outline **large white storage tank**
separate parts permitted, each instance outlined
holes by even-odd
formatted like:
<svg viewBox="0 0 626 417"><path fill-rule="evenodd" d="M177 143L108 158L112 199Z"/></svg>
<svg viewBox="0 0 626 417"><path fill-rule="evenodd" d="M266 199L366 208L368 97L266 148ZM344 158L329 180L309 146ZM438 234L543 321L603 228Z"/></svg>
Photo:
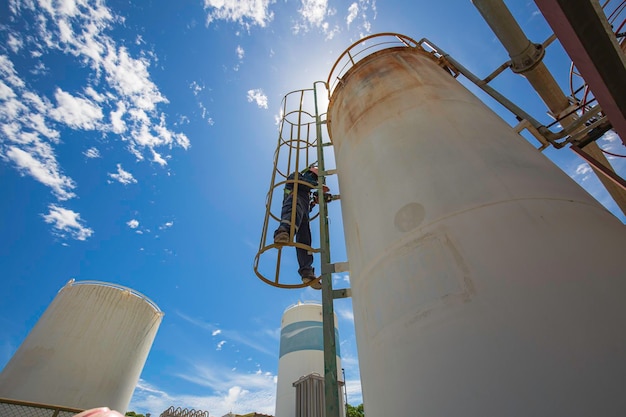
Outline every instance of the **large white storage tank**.
<svg viewBox="0 0 626 417"><path fill-rule="evenodd" d="M365 411L372 416L569 416L622 416L626 407L625 382L626 368L626 232L623 224L520 136L430 57L416 48L403 46L360 55L353 51L349 58L360 58L341 78L332 95L328 115L328 124L335 152L351 278L353 308ZM381 42L368 39L370 46Z"/></svg>
<svg viewBox="0 0 626 417"><path fill-rule="evenodd" d="M318 303L299 303L290 307L284 312L281 323L281 331L275 417L296 417L296 389L294 385L300 378L314 373L324 378L323 330L322 325L322 305ZM340 380L340 390L343 383L338 338L337 321L336 314L334 318L335 328L335 339L337 343L337 374ZM343 395L339 395L339 402L340 416L344 415L345 403L343 399Z"/></svg>
<svg viewBox="0 0 626 417"><path fill-rule="evenodd" d="M125 413L163 316L161 310L146 297L128 288L103 282L88 281L76 282L72 280L62 288L6 366L0 375L0 397L84 409L103 406Z"/></svg>

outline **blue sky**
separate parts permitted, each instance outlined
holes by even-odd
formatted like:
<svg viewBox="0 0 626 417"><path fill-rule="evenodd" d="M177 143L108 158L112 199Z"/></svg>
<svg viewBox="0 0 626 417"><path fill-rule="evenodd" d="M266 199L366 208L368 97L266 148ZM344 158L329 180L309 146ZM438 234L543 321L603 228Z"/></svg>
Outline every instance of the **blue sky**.
<svg viewBox="0 0 626 417"><path fill-rule="evenodd" d="M109 281L141 291L166 312L129 409L158 415L170 405L209 410L212 416L253 411L273 414L281 313L297 301L320 300L320 293L311 289L283 290L266 285L253 274L252 261L258 249L277 136L277 119L282 97L292 90L311 88L316 80L325 80L333 63L352 42L375 32L397 32L418 39L426 36L482 78L509 58L469 0L421 1L248 0L114 1L42 0L0 0L0 234L0 276L4 287L0 299L0 367L4 366L60 288L70 279ZM335 302L350 404L362 403L350 299ZM565 149L544 153L624 221L616 207L585 164L572 152ZM541 121L551 122L542 103L521 77L508 71L492 85ZM532 41L543 42L551 32L532 1L508 1L510 9ZM557 43L549 46L545 62L567 92L570 61ZM340 203L332 203L330 214L333 261L346 261L342 237ZM616 134L608 133L599 143L606 150L626 154ZM480 96L512 125L513 117L479 92ZM334 275L335 287L349 286L349 273ZM611 158L623 177L624 160Z"/></svg>

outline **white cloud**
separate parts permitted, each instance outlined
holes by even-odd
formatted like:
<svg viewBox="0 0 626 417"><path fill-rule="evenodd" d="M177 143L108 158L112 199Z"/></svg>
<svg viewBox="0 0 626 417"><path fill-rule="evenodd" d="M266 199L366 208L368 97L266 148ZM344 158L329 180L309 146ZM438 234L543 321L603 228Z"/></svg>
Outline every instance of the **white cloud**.
<svg viewBox="0 0 626 417"><path fill-rule="evenodd" d="M236 344L244 345L248 346L257 351L269 355L275 355L275 352L271 351L266 345L255 339L259 338L264 334L262 330L259 331L259 335L241 334L239 332L231 330L219 330L223 337ZM218 330L215 325L208 323L200 319L190 317L180 312L176 312L179 317L188 322L202 329L212 333L217 330Z"/></svg>
<svg viewBox="0 0 626 417"><path fill-rule="evenodd" d="M94 103L87 99L76 97L58 88L55 93L55 98L57 102L57 107L50 110L50 116L55 120L61 122L74 129L84 129L89 130L99 128L99 121L104 117L101 108Z"/></svg>
<svg viewBox="0 0 626 417"><path fill-rule="evenodd" d="M350 25L357 16L358 12L359 12L359 8L357 3L353 3L349 6L348 11L349 13L346 19L347 26L349 27Z"/></svg>
<svg viewBox="0 0 626 417"><path fill-rule="evenodd" d="M239 44L236 49L236 53L239 60L241 60L244 58L245 54L245 52L243 48L242 48Z"/></svg>
<svg viewBox="0 0 626 417"><path fill-rule="evenodd" d="M101 157L100 153L98 149L94 147L92 147L88 149L83 153L86 157L91 158L99 158Z"/></svg>
<svg viewBox="0 0 626 417"><path fill-rule="evenodd" d="M620 143L620 146L623 147L620 140L619 136L612 130L610 130L604 134L600 139L600 141L605 141L614 144Z"/></svg>
<svg viewBox="0 0 626 417"><path fill-rule="evenodd" d="M624 156L626 153L626 148L617 134L612 130L610 130L602 136L597 142L599 146L605 153L606 158L608 159L617 172L622 166L626 165L626 159Z"/></svg>
<svg viewBox="0 0 626 417"><path fill-rule="evenodd" d="M194 95L196 96L201 92L203 91L205 87L204 86L200 86L196 81L193 81L190 85L190 87Z"/></svg>
<svg viewBox="0 0 626 417"><path fill-rule="evenodd" d="M48 101L25 89L25 83L18 75L13 64L6 55L0 55L0 156L12 161L21 173L32 177L50 188L59 200L66 200L75 196L73 191L75 184L72 179L63 174L55 155L53 145L58 142L59 133L55 130L48 127L44 117L50 106Z"/></svg>
<svg viewBox="0 0 626 417"><path fill-rule="evenodd" d="M126 185L132 183L137 183L137 181L130 172L125 171L121 166L121 164L117 164L117 173L108 173L109 176L114 179L121 183Z"/></svg>
<svg viewBox="0 0 626 417"><path fill-rule="evenodd" d="M111 112L110 115L112 132L118 134L122 133L126 131L126 124L123 119L123 117L126 112L126 104L122 101L117 102L117 110Z"/></svg>
<svg viewBox="0 0 626 417"><path fill-rule="evenodd" d="M94 101L99 102L104 102L107 98L106 96L97 92L92 86L88 86L85 90L85 94L92 98Z"/></svg>
<svg viewBox="0 0 626 417"><path fill-rule="evenodd" d="M376 4L375 0L358 0L358 8L357 15L353 17L353 21L358 18L358 23L356 27L360 32L360 36L361 38L372 32L371 31L371 24L370 19L376 19L377 13ZM354 9L353 6L357 3L353 3L349 9L349 16L351 16ZM348 23L348 27L349 26L352 22Z"/></svg>
<svg viewBox="0 0 626 417"><path fill-rule="evenodd" d="M302 6L299 12L306 22L314 26L320 27L323 23L327 13L328 7L328 0L302 0Z"/></svg>
<svg viewBox="0 0 626 417"><path fill-rule="evenodd" d="M227 341L224 340L220 341L217 345L216 350L221 350L223 346L226 342Z"/></svg>
<svg viewBox="0 0 626 417"><path fill-rule="evenodd" d="M51 204L49 207L49 213L43 216L45 222L52 225L56 233L65 238L65 234L69 233L72 238L83 241L90 237L93 233L93 230L84 226L79 213Z"/></svg>
<svg viewBox="0 0 626 417"><path fill-rule="evenodd" d="M158 105L167 101L151 78L149 70L155 58L151 52L132 53L106 33L124 19L112 14L103 1L79 2L69 1L30 1L13 4L8 10L11 15L4 28L8 45L4 55L0 55L0 157L14 162L17 169L51 188L60 201L73 197L74 181L63 174L57 159L54 146L61 143L60 133L63 128L97 130L106 135L110 133L122 136L121 147L129 150L141 160L146 152L157 164L164 165L168 157L158 147L170 152L174 144L188 150L190 143L186 135L172 131L167 125L164 113L156 110ZM40 92L29 89L19 73L36 70L40 74L44 71L53 75L56 68L73 68L89 69L84 79L72 78L71 89L59 84L50 99ZM60 55L58 67L45 68L38 64L33 68L22 68L22 60L12 61L10 55L26 50L35 58L52 53ZM19 21L30 22L32 29L26 34L11 25ZM94 158L94 148L85 155ZM131 177L118 177L131 181Z"/></svg>
<svg viewBox="0 0 626 417"><path fill-rule="evenodd" d="M7 101L7 100L15 98L15 92L8 86L3 82L0 79L0 100L2 100Z"/></svg>
<svg viewBox="0 0 626 417"><path fill-rule="evenodd" d="M139 225L139 221L135 219L130 219L126 224L132 229L136 229Z"/></svg>
<svg viewBox="0 0 626 417"><path fill-rule="evenodd" d="M273 13L269 9L269 5L275 1L272 0L204 0L204 9L208 10L207 21L207 25L216 20L223 20L237 22L248 28L255 25L265 27L273 18Z"/></svg>
<svg viewBox="0 0 626 417"><path fill-rule="evenodd" d="M36 143L29 152L15 146L10 146L6 152L8 159L14 162L20 172L28 174L41 183L51 188L56 196L60 200L66 200L75 197L75 194L71 191L76 187L72 179L62 174L50 146L45 143Z"/></svg>
<svg viewBox="0 0 626 417"><path fill-rule="evenodd" d="M161 230L172 227L174 223L173 221L170 221L165 223L161 226L158 228Z"/></svg>
<svg viewBox="0 0 626 417"><path fill-rule="evenodd" d="M354 322L354 314L352 309L346 308L337 308L336 312L338 316L342 319L352 322Z"/></svg>
<svg viewBox="0 0 626 417"><path fill-rule="evenodd" d="M41 114L31 113L25 116L30 128L41 134L55 144L59 142L59 132L55 130L48 127L45 120L44 116Z"/></svg>
<svg viewBox="0 0 626 417"><path fill-rule="evenodd" d="M222 331L218 329L216 331L215 329L212 333L212 336L215 336L220 334L221 332Z"/></svg>
<svg viewBox="0 0 626 417"><path fill-rule="evenodd" d="M201 387L210 388L220 396L213 399L214 405L209 409L217 415L231 411L236 412L240 410L244 412L255 411L261 413L273 414L276 385L274 381L274 376L270 373L257 372L251 373L237 373L216 365L201 364L195 363L190 371L177 376Z"/></svg>
<svg viewBox="0 0 626 417"><path fill-rule="evenodd" d="M361 379L349 379L347 377L345 383L348 399L349 404L356 406L363 403L362 394Z"/></svg>
<svg viewBox="0 0 626 417"><path fill-rule="evenodd" d="M13 35L14 34L9 34L8 37L7 44L13 53L18 53L23 46L23 42L20 38Z"/></svg>
<svg viewBox="0 0 626 417"><path fill-rule="evenodd" d="M25 86L24 81L19 78L13 64L10 60L8 56L4 55L0 55L0 75L3 79L7 81L10 86L20 88Z"/></svg>
<svg viewBox="0 0 626 417"><path fill-rule="evenodd" d="M249 374L236 372L236 368L229 368L218 366L204 365L193 365L183 373L179 377L203 387L212 387L211 394L204 396L190 395L178 393L169 393L141 379L136 388L129 409L140 410L157 416L171 406L210 412L211 416L222 416L232 412L236 414L246 414L252 412L273 415L275 407L275 395L276 387L275 376L268 374Z"/></svg>
<svg viewBox="0 0 626 417"><path fill-rule="evenodd" d="M157 163L162 166L163 166L167 165L167 161L157 152L154 149L152 150L153 154L153 161Z"/></svg>
<svg viewBox="0 0 626 417"><path fill-rule="evenodd" d="M582 163L577 166L575 170L574 177L578 177L580 181L584 181L589 178L589 176L592 172L592 170L590 166L586 163Z"/></svg>
<svg viewBox="0 0 626 417"><path fill-rule="evenodd" d="M134 107L148 111L154 110L157 104L161 102L167 102L166 98L162 96L155 84L150 79L148 69L150 62L146 57L135 58L131 57L125 47L120 47L117 49L109 49L107 55L103 57L102 65L106 72L106 78L108 82L119 95L123 97Z"/></svg>
<svg viewBox="0 0 626 417"><path fill-rule="evenodd" d="M247 98L248 102L256 102L256 103L260 109L261 108L267 109L268 107L268 100L266 95L264 94L262 89L252 89L247 92Z"/></svg>
<svg viewBox="0 0 626 417"><path fill-rule="evenodd" d="M314 28L318 30L325 35L326 40L330 40L340 33L344 30L351 30L353 33L358 32L358 37L363 37L372 32L370 19L376 19L377 12L375 0L359 0L351 2L346 10L346 14L339 14L335 8L331 7L329 0L301 0L301 6L298 10L299 19L294 22L292 29L295 34L305 33Z"/></svg>

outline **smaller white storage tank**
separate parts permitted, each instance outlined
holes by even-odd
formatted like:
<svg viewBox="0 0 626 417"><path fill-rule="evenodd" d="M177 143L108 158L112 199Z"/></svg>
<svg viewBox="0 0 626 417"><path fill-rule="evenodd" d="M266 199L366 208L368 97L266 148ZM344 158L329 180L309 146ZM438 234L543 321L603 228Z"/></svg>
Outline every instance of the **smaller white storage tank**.
<svg viewBox="0 0 626 417"><path fill-rule="evenodd" d="M281 328L280 349L278 373L275 417L296 417L296 389L294 383L311 374L316 374L323 378L324 374L323 330L322 305L318 303L299 303L287 308L282 317ZM343 385L339 347L339 343L337 341L337 374L340 379L339 386ZM340 391L339 396L340 402L339 406L340 416L344 416L345 405L343 396ZM335 340L339 340L336 315L334 319L335 331ZM306 408L306 404L301 406Z"/></svg>
<svg viewBox="0 0 626 417"><path fill-rule="evenodd" d="M0 397L84 409L106 406L124 413L127 408L163 316L162 312L151 300L134 290L113 284L93 281L76 282L72 279L60 291L8 363L0 375Z"/></svg>

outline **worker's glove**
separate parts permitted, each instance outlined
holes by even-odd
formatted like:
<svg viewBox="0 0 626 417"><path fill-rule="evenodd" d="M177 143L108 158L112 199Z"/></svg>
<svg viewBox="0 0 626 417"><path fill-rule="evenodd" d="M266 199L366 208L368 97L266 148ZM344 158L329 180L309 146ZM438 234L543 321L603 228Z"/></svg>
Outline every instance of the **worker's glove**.
<svg viewBox="0 0 626 417"><path fill-rule="evenodd" d="M319 196L317 191L313 191L311 195L311 201L310 199L311 207L311 208L315 206L315 205L319 203Z"/></svg>
<svg viewBox="0 0 626 417"><path fill-rule="evenodd" d="M312 208L317 204L319 204L319 195L317 191L312 192L311 204L311 208ZM329 193L324 193L323 196L324 200L327 204L334 200L333 199L333 195Z"/></svg>

